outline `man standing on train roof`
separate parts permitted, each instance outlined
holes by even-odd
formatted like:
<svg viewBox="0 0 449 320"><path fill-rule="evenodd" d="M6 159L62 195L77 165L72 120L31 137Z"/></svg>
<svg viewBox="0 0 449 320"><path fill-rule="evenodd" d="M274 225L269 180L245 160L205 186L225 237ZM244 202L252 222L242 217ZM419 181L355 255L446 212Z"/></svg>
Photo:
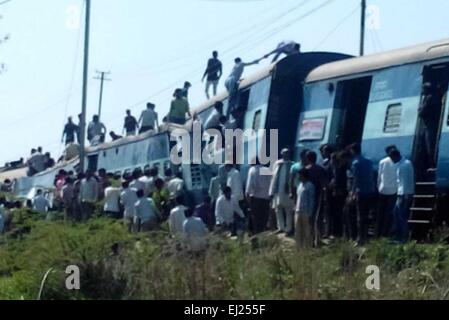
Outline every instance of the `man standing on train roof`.
<svg viewBox="0 0 449 320"><path fill-rule="evenodd" d="M188 102L188 96L189 90L192 86L190 82L186 81L184 84L183 88L181 89L182 91L182 95Z"/></svg>
<svg viewBox="0 0 449 320"><path fill-rule="evenodd" d="M94 114L93 119L90 123L89 123L87 131L87 138L91 144L96 141L94 140L98 138L100 143L104 142L105 135L107 131L105 125L99 121L99 116Z"/></svg>
<svg viewBox="0 0 449 320"><path fill-rule="evenodd" d="M78 136L79 126L74 123L73 122L72 117L69 117L68 120L67 124L65 125L64 130L62 136L62 142L64 139L64 135L65 137L65 144L67 145L75 142L75 134L78 139Z"/></svg>
<svg viewBox="0 0 449 320"><path fill-rule="evenodd" d="M131 111L129 109L127 110L126 111L126 116L124 120L124 126L123 131L126 132L126 136L129 136L136 135L138 128L138 123L135 117L131 115Z"/></svg>
<svg viewBox="0 0 449 320"><path fill-rule="evenodd" d="M189 105L188 101L183 97L182 89L176 89L174 93L174 99L172 100L169 114L168 119L170 122L181 125L184 125L186 121L186 115L191 116Z"/></svg>
<svg viewBox="0 0 449 320"><path fill-rule="evenodd" d="M276 49L269 53L264 56L265 59L274 54L275 54L275 56L272 61L272 63L276 62L281 55L284 54L288 56L300 53L301 48L300 44L293 41L284 41L280 43L279 43Z"/></svg>
<svg viewBox="0 0 449 320"><path fill-rule="evenodd" d="M425 152L427 157L426 161L428 162L428 168L435 168L435 149L436 145L439 122L440 114L441 97L432 83L428 82L423 85L423 99L421 105L419 109L419 117L422 119L424 127L424 132Z"/></svg>
<svg viewBox="0 0 449 320"><path fill-rule="evenodd" d="M218 58L218 53L219 52L215 51L212 54L212 59L211 57L208 61L207 67L203 75L202 80L203 82L206 77L207 77L206 88L205 87L206 96L209 100L210 98L209 90L211 85L213 86L213 95L216 96L217 94L217 89L219 81L223 74L222 63Z"/></svg>
<svg viewBox="0 0 449 320"><path fill-rule="evenodd" d="M140 117L138 121L138 124L140 124L140 129L139 133L143 133L152 130L156 130L157 132L158 126L158 115L155 111L155 104L151 103L147 103L147 109L143 111L142 112Z"/></svg>

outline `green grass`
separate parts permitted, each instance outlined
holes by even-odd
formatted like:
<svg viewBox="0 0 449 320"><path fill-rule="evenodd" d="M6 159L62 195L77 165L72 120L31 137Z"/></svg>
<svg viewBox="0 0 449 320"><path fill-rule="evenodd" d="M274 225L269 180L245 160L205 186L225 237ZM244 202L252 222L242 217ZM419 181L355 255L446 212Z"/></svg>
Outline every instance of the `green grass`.
<svg viewBox="0 0 449 320"><path fill-rule="evenodd" d="M265 235L254 241L241 242L216 236L210 238L207 253L195 257L183 250L181 242L169 239L166 230L150 234L129 234L120 222L97 218L85 224L66 224L61 221L47 222L24 211L14 217L14 230L0 239L0 299L36 299L43 275L49 268L53 268L44 289L42 299L440 299L449 299L449 246L442 244L418 244L414 242L402 245L393 245L384 240L372 242L365 248L357 248L351 243L340 241L319 249L301 251L273 236ZM81 290L73 292L65 289L65 270L68 265L77 265L81 271ZM378 265L381 272L381 290L375 291L366 290L365 283L368 275L364 272L369 265ZM113 250L113 244L117 245L118 251Z"/></svg>

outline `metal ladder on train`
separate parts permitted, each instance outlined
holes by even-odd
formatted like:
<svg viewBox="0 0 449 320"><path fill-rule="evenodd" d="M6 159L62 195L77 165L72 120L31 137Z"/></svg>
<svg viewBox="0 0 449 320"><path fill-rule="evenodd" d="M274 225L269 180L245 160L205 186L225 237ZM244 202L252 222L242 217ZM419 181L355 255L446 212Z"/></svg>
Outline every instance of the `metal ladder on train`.
<svg viewBox="0 0 449 320"><path fill-rule="evenodd" d="M421 240L429 240L430 234L433 228L437 214L437 201L436 182L436 178L433 176L426 181L416 182L416 190L410 212L410 218L408 222L410 229L410 235L412 239Z"/></svg>

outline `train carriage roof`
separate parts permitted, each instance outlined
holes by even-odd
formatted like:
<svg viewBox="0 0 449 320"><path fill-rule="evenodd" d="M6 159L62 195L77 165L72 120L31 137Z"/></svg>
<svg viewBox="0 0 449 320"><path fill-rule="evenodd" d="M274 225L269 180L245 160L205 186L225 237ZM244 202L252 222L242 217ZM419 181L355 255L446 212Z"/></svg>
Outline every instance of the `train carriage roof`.
<svg viewBox="0 0 449 320"><path fill-rule="evenodd" d="M383 69L390 67L418 62L422 62L449 56L449 39L446 39L395 50L382 53L353 58L341 61L329 63L323 65L313 70L306 79L306 82L313 82L336 78L350 75L363 73Z"/></svg>
<svg viewBox="0 0 449 320"><path fill-rule="evenodd" d="M21 178L27 176L27 172L28 168L26 167L22 167L24 168L21 168L0 172L0 181L3 181L7 179L12 180Z"/></svg>
<svg viewBox="0 0 449 320"><path fill-rule="evenodd" d="M270 64L260 69L256 72L244 77L239 86L240 91L276 73L282 72L280 73L291 72L302 60L308 61L313 60L315 57L324 55L331 56L336 60L349 59L351 56L344 54L332 52L302 52L301 54L288 56L276 62ZM207 109L212 106L218 101L222 101L229 97L228 93L225 91L210 99L204 102L195 108L192 109L193 113L197 114ZM187 126L192 126L189 122Z"/></svg>

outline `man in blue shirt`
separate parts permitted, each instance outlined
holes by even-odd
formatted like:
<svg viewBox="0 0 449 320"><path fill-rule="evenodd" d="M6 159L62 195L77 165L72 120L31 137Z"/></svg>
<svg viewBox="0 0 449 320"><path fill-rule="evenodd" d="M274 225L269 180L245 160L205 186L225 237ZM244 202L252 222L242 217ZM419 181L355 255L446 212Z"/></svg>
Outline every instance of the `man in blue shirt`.
<svg viewBox="0 0 449 320"><path fill-rule="evenodd" d="M357 217L358 241L359 245L363 245L366 243L368 234L368 219L370 208L376 193L376 186L373 166L372 161L362 156L360 144L352 144L350 150L353 160L351 168L351 172L353 177L353 184L351 194L352 198L355 200L357 209Z"/></svg>

